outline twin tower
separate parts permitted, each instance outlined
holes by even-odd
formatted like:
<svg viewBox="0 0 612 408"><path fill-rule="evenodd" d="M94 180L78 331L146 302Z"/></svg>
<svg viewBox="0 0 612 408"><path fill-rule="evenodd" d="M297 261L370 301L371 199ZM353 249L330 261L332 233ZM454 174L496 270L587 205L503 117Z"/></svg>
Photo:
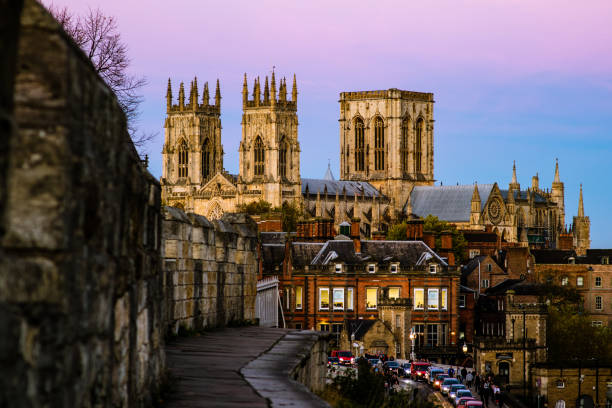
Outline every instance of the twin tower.
<svg viewBox="0 0 612 408"><path fill-rule="evenodd" d="M180 84L177 104L175 104L169 79L167 93L167 115L165 123L165 141L163 149L162 197L166 203L191 211L213 217L220 212L233 211L237 205L263 199L275 206L301 198L300 162L300 148L298 140L297 87L295 75L289 96L286 78L279 79L278 85L273 71L270 80L266 77L262 88L261 78L255 78L250 96L245 73L242 95L243 99L242 134L239 150L239 175L230 175L223 170L223 147L221 139L221 104L220 85L217 79L214 103L210 102L208 83L204 84L201 100L196 77L191 83L189 99L186 100L184 84Z"/></svg>

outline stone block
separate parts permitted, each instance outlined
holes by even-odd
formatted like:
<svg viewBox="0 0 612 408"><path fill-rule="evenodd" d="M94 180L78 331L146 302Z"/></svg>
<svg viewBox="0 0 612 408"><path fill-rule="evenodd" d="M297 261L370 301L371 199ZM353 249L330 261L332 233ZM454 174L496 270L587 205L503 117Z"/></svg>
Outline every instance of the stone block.
<svg viewBox="0 0 612 408"><path fill-rule="evenodd" d="M178 249L179 245L179 241L175 239L167 239L165 240L164 249L165 247L164 256L166 258L177 258L179 253Z"/></svg>

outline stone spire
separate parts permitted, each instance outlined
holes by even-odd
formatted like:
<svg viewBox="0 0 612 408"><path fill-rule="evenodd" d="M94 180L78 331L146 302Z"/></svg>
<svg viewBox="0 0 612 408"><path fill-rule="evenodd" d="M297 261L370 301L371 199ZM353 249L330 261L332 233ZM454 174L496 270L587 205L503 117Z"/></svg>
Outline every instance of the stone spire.
<svg viewBox="0 0 612 408"><path fill-rule="evenodd" d="M580 184L580 192L579 199L578 212L577 216L580 217L584 217L584 210L583 197L582 184Z"/></svg>
<svg viewBox="0 0 612 408"><path fill-rule="evenodd" d="M556 159L555 169L555 173L553 183L561 183L560 177L559 174L559 170L558 159Z"/></svg>
<svg viewBox="0 0 612 408"><path fill-rule="evenodd" d="M270 88L271 96L271 105L274 106L276 105L276 86L275 75L274 70L272 70L271 81L271 90Z"/></svg>
<svg viewBox="0 0 612 408"><path fill-rule="evenodd" d="M197 75L195 78L194 76L193 87L193 93L192 106L192 110L197 110L198 104L199 95L198 88L197 79Z"/></svg>
<svg viewBox="0 0 612 408"><path fill-rule="evenodd" d="M479 224L481 211L481 199L478 188L477 184L475 184L471 201L471 205L470 224L475 225Z"/></svg>
<svg viewBox="0 0 612 408"><path fill-rule="evenodd" d="M265 79L264 92L263 96L264 98L264 105L268 105L270 100L270 94L268 81L268 77L266 75Z"/></svg>
<svg viewBox="0 0 612 408"><path fill-rule="evenodd" d="M539 175L537 172L536 175L532 177L532 190L538 190L539 188Z"/></svg>
<svg viewBox="0 0 612 408"><path fill-rule="evenodd" d="M509 190L516 190L520 192L520 185L517 180L516 172L516 168L515 161L513 161L513 173L511 182L509 185Z"/></svg>
<svg viewBox="0 0 612 408"><path fill-rule="evenodd" d="M179 97L178 95L179 101L179 108L181 111L184 110L185 102L185 98L184 85L182 81L180 84L179 93Z"/></svg>
<svg viewBox="0 0 612 408"><path fill-rule="evenodd" d="M292 95L292 102L297 103L297 94L298 96L297 87L296 76L295 73L293 78Z"/></svg>
<svg viewBox="0 0 612 408"><path fill-rule="evenodd" d="M244 78L242 94L243 102L243 107L246 107L248 100L248 92L247 75L248 74L244 73Z"/></svg>
<svg viewBox="0 0 612 408"><path fill-rule="evenodd" d="M286 101L287 92L286 87L286 81L284 77L281 81L279 91L279 100L284 101Z"/></svg>
<svg viewBox="0 0 612 408"><path fill-rule="evenodd" d="M335 181L335 179L331 170L330 164L328 161L328 167L326 172L324 176L324 180L331 181Z"/></svg>
<svg viewBox="0 0 612 408"><path fill-rule="evenodd" d="M209 104L209 90L208 83L207 81L204 85L203 94L203 104L204 106L208 106Z"/></svg>
<svg viewBox="0 0 612 408"><path fill-rule="evenodd" d="M168 113L171 109L172 107L172 93L171 84L171 80L169 77L168 81L166 98L167 100L167 111Z"/></svg>
<svg viewBox="0 0 612 408"><path fill-rule="evenodd" d="M321 204L320 190L318 190L317 193L317 195L315 207L315 216L318 217L322 217Z"/></svg>
<svg viewBox="0 0 612 408"><path fill-rule="evenodd" d="M254 81L253 97L255 104L255 106L259 106L260 98L259 78L255 78Z"/></svg>
<svg viewBox="0 0 612 408"><path fill-rule="evenodd" d="M216 83L215 100L215 105L216 107L220 107L221 102L220 83L218 78Z"/></svg>

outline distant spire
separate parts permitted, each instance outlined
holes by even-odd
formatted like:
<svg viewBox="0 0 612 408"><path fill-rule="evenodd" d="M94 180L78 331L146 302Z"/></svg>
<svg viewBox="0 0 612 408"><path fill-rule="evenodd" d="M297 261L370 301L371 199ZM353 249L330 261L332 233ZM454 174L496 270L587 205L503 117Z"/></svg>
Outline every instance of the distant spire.
<svg viewBox="0 0 612 408"><path fill-rule="evenodd" d="M271 90L270 88L271 94L271 104L272 106L276 105L276 85L274 69L273 67L271 78Z"/></svg>
<svg viewBox="0 0 612 408"><path fill-rule="evenodd" d="M259 106L260 96L259 85L258 78L256 78L254 79L253 98L256 106Z"/></svg>
<svg viewBox="0 0 612 408"><path fill-rule="evenodd" d="M331 181L335 181L335 179L331 170L331 167L329 161L328 163L328 167L324 176L324 180Z"/></svg>
<svg viewBox="0 0 612 408"><path fill-rule="evenodd" d="M516 168L515 161L513 161L513 170L512 181L510 181L514 184L518 184L517 183Z"/></svg>
<svg viewBox="0 0 612 408"><path fill-rule="evenodd" d="M216 83L215 100L215 105L216 107L220 107L221 102L220 83L218 78Z"/></svg>
<svg viewBox="0 0 612 408"><path fill-rule="evenodd" d="M203 96L203 105L208 106L209 104L209 90L208 83L207 81L204 85Z"/></svg>
<svg viewBox="0 0 612 408"><path fill-rule="evenodd" d="M172 93L171 84L171 80L169 77L168 81L167 90L166 100L167 98L167 109L168 113L171 109L172 107Z"/></svg>
<svg viewBox="0 0 612 408"><path fill-rule="evenodd" d="M477 183L474 186L473 194L472 197L472 201L475 202L481 202L481 198L480 197L478 188Z"/></svg>
<svg viewBox="0 0 612 408"><path fill-rule="evenodd" d="M580 186L579 206L578 207L578 217L584 217L584 208L583 199L582 182L580 185Z"/></svg>
<svg viewBox="0 0 612 408"><path fill-rule="evenodd" d="M295 73L293 78L292 95L292 101L295 103L297 103L297 94L298 96L297 87L296 77Z"/></svg>
<svg viewBox="0 0 612 408"><path fill-rule="evenodd" d="M243 106L246 106L248 99L248 92L247 75L248 74L244 73L244 78L242 94L243 100Z"/></svg>
<svg viewBox="0 0 612 408"><path fill-rule="evenodd" d="M557 183L561 183L561 182L559 174L559 170L558 159L556 159L555 170L554 181L552 182Z"/></svg>
<svg viewBox="0 0 612 408"><path fill-rule="evenodd" d="M197 109L198 103L199 94L198 92L197 77L198 76L194 77L193 86L193 96L192 109L195 111Z"/></svg>
<svg viewBox="0 0 612 408"><path fill-rule="evenodd" d="M184 85L182 81L180 84L179 93L179 97L178 95L179 101L179 109L182 111L184 108L185 98Z"/></svg>
<svg viewBox="0 0 612 408"><path fill-rule="evenodd" d="M269 103L270 97L269 87L268 80L268 76L265 77L264 94L264 105L266 105Z"/></svg>

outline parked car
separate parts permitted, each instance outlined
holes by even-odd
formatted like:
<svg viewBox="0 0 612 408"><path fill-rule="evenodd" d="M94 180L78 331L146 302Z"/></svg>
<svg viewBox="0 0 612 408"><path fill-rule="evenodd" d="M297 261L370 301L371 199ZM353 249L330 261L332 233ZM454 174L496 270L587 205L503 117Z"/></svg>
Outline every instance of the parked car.
<svg viewBox="0 0 612 408"><path fill-rule="evenodd" d="M481 401L477 400L469 400L464 403L466 404L461 407L462 408L481 408L483 407L483 403Z"/></svg>
<svg viewBox="0 0 612 408"><path fill-rule="evenodd" d="M459 384L459 381L455 378L445 378L440 387L441 393L444 395L448 395L451 386L455 384Z"/></svg>
<svg viewBox="0 0 612 408"><path fill-rule="evenodd" d="M402 374L404 377L408 377L410 374L410 368L411 364L409 363L403 363L402 365L401 363L402 370L403 368Z"/></svg>
<svg viewBox="0 0 612 408"><path fill-rule="evenodd" d="M398 362L394 361L388 361L383 364L384 371L386 372L390 371L394 373L399 375L400 364Z"/></svg>
<svg viewBox="0 0 612 408"><path fill-rule="evenodd" d="M434 389L440 389L441 385L446 378L449 378L448 374L443 373L437 375L433 384Z"/></svg>
<svg viewBox="0 0 612 408"><path fill-rule="evenodd" d="M354 364L355 360L351 352L350 351L334 350L331 355L333 357L338 357L341 364L347 365Z"/></svg>
<svg viewBox="0 0 612 408"><path fill-rule="evenodd" d="M445 373L444 372L442 368L431 366L428 370L426 377L427 381L431 384L433 384L435 380L436 375Z"/></svg>
<svg viewBox="0 0 612 408"><path fill-rule="evenodd" d="M411 366L411 378L415 381L421 380L425 380L425 375L430 365L429 363L425 362L413 362Z"/></svg>
<svg viewBox="0 0 612 408"><path fill-rule="evenodd" d="M470 390L466 389L459 389L455 391L455 395L451 397L452 399L453 405L457 406L457 401L462 397L472 397L472 394Z"/></svg>
<svg viewBox="0 0 612 408"><path fill-rule="evenodd" d="M462 389L466 389L468 388L464 385L459 383L460 384L454 384L450 385L448 393L448 398L452 401L454 400L456 396L457 390Z"/></svg>
<svg viewBox="0 0 612 408"><path fill-rule="evenodd" d="M328 364L327 362L328 367L340 365L340 361L338 357L328 357Z"/></svg>
<svg viewBox="0 0 612 408"><path fill-rule="evenodd" d="M459 408L465 408L465 403L468 401L473 400L477 400L473 397L461 397L456 400L456 407Z"/></svg>

